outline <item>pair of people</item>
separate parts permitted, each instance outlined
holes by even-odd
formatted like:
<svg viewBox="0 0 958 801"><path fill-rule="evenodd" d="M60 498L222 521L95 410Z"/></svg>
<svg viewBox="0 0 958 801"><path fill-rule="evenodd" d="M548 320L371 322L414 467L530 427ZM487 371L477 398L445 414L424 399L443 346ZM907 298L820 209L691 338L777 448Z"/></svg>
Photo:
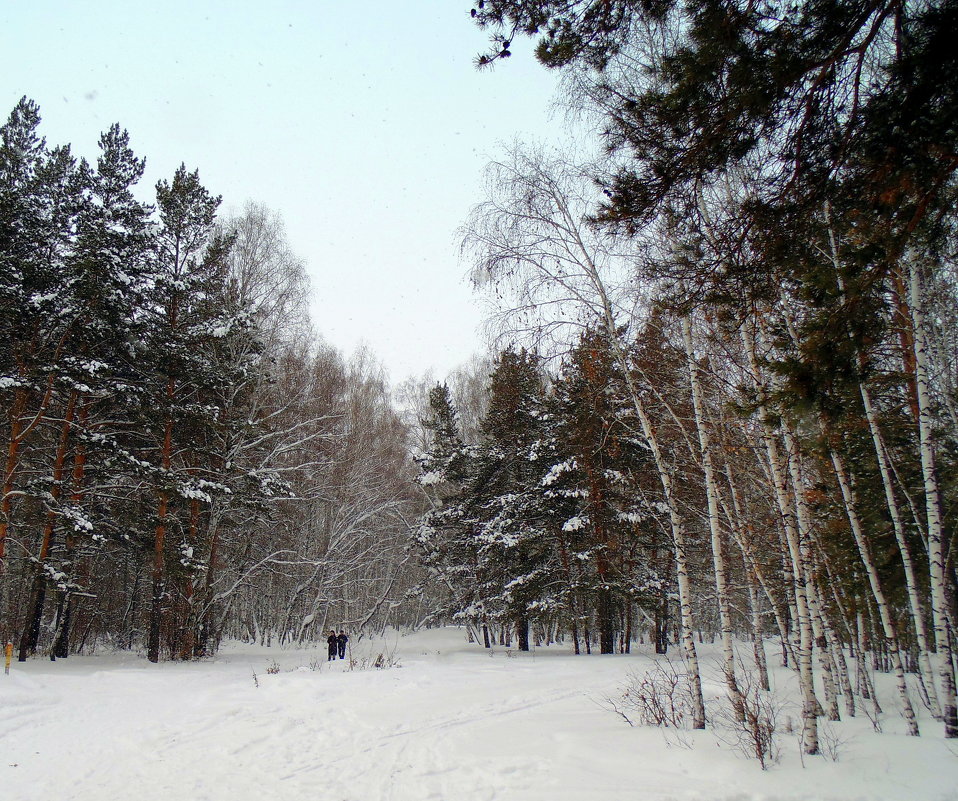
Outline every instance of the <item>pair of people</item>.
<svg viewBox="0 0 958 801"><path fill-rule="evenodd" d="M327 639L328 645L328 661L333 661L338 656L340 660L345 658L346 646L349 640L344 630L341 630L338 635L331 630Z"/></svg>

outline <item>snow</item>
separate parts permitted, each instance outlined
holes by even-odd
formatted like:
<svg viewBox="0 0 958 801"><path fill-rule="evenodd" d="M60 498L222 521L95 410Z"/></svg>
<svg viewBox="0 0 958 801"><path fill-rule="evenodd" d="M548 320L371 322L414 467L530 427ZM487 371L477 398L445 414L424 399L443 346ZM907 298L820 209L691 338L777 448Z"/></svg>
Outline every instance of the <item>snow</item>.
<svg viewBox="0 0 958 801"><path fill-rule="evenodd" d="M574 458L552 466L541 481L541 486L549 486L557 481L562 474L576 469L577 463Z"/></svg>
<svg viewBox="0 0 958 801"><path fill-rule="evenodd" d="M576 515L564 522L562 529L565 532L571 532L583 529L588 525L588 518L583 516Z"/></svg>
<svg viewBox="0 0 958 801"><path fill-rule="evenodd" d="M444 480L441 471L428 471L420 475L417 480L420 485L425 486L430 486L438 484Z"/></svg>
<svg viewBox="0 0 958 801"><path fill-rule="evenodd" d="M0 780L4 797L21 801L110 801L114 799L224 801L267 798L288 801L564 801L615 798L651 801L941 801L958 798L958 747L943 740L939 725L924 717L922 738L908 738L894 708L893 684L878 676L885 707L884 734L874 734L866 716L830 724L839 758L800 757L796 736L782 733L782 760L766 772L722 743L714 731L684 732L628 725L609 708L608 699L620 695L630 673L644 673L655 659L642 647L635 655L573 656L568 647L539 648L528 654L467 643L461 629L448 628L374 641L353 636L349 661L326 663L325 647L291 650L231 644L213 661L151 665L140 656L125 653L13 664L11 676L0 675ZM722 693L718 653L702 645L706 692L714 706ZM772 678L793 719L798 702L792 673L778 667ZM380 653L399 666L378 670L371 667Z"/></svg>

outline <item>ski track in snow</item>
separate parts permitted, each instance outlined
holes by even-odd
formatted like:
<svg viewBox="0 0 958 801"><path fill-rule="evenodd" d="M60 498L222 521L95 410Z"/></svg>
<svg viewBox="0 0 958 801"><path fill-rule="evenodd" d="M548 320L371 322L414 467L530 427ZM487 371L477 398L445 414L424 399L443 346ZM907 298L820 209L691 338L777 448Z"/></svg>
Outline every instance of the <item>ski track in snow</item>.
<svg viewBox="0 0 958 801"><path fill-rule="evenodd" d="M923 743L896 735L892 715L886 718L886 734L866 740L861 719L839 763L816 762L804 770L793 753L768 773L717 744L710 733L687 733L692 749L652 728L630 728L603 706L603 700L618 693L627 673L650 665L648 656L582 657L546 652L514 658L464 643L460 631L446 630L417 634L401 642L403 667L384 670L348 671L346 662L318 662L315 652L234 647L210 663L149 665L129 655L74 658L52 664L38 659L15 667L12 677L0 677L0 799L15 801L243 801L262 798L281 801L561 801L611 797L655 801L756 801L842 799L869 801L937 801L958 798L958 757L925 721ZM723 692L716 682L705 683L713 695ZM778 683L789 688L790 675L782 671ZM267 674L269 664L280 664L279 673ZM904 765L895 751L909 752Z"/></svg>

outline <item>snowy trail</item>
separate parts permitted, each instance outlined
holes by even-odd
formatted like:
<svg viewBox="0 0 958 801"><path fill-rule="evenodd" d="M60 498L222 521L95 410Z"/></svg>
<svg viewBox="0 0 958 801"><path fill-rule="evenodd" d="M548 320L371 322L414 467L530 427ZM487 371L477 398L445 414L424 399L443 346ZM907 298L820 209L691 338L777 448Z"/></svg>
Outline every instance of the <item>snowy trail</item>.
<svg viewBox="0 0 958 801"><path fill-rule="evenodd" d="M890 718L882 738L863 731L867 721L852 721L844 759L835 764L820 759L804 770L792 753L769 773L720 746L709 732L688 737L696 746L687 750L653 729L630 728L601 705L620 688L628 671L648 667L649 656L581 657L546 651L510 658L501 648L494 655L464 643L460 631L448 630L417 634L398 645L402 668L348 671L346 662L319 663L315 652L236 648L211 663L150 665L131 656L76 658L54 664L38 660L15 666L13 675L0 682L0 798L18 801L106 801L132 799L139 801L242 801L264 797L278 801L554 801L611 797L654 801L862 799L916 801L958 798L958 758L931 732L919 742L896 735ZM268 674L265 668L276 660L280 673Z"/></svg>

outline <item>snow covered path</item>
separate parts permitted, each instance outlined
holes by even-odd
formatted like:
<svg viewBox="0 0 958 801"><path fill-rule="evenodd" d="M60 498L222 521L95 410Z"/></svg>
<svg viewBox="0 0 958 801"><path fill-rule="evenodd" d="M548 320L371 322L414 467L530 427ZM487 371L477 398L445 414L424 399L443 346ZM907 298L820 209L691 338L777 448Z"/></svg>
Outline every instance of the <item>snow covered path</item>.
<svg viewBox="0 0 958 801"><path fill-rule="evenodd" d="M18 801L160 801L241 801L264 798L274 801L555 801L608 798L693 801L799 799L868 799L934 801L958 798L958 747L946 744L932 721L924 720L926 737L906 738L892 709L884 722L886 734L875 736L864 718L838 724L839 762L815 757L802 768L794 741L784 734L782 762L765 773L707 732L686 734L690 749L656 729L631 728L604 706L605 699L618 693L628 672L647 668L649 656L574 657L559 648L518 655L466 644L460 631L439 629L382 645L365 640L353 646L353 659L369 662L380 650L395 650L402 667L346 671L347 662L326 663L322 651L287 651L236 646L209 663L151 665L133 656L74 657L65 662L31 661L0 677L0 798ZM781 670L776 678L786 693L791 675ZM706 689L717 696L722 688L711 683Z"/></svg>

